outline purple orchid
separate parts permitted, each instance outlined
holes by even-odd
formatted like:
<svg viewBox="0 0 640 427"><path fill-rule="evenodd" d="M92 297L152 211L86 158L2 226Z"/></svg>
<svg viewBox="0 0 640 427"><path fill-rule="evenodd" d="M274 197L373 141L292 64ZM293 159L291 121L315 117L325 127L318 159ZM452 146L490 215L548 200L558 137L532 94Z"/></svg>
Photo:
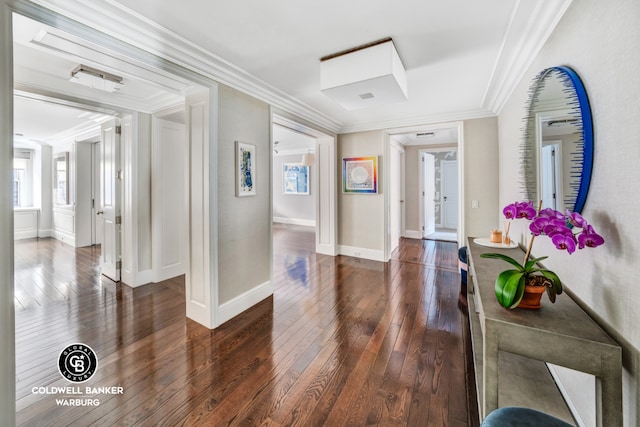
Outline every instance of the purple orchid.
<svg viewBox="0 0 640 427"><path fill-rule="evenodd" d="M516 202L506 206L503 210L503 213L507 219L514 219L525 218L532 221L528 228L534 237L544 235L548 236L559 250L565 250L571 254L577 249L583 249L587 247L596 247L604 244L604 238L595 232L594 228L578 213L567 211L563 213L550 208L541 209L537 212L532 202ZM526 258L528 258L529 253L533 240L533 238L530 243ZM579 227L580 231L576 231Z"/></svg>
<svg viewBox="0 0 640 427"><path fill-rule="evenodd" d="M586 220L578 213L574 212L570 212L566 209L566 214L568 221L572 226L580 228L585 228L588 224Z"/></svg>
<svg viewBox="0 0 640 427"><path fill-rule="evenodd" d="M595 232L592 226L587 224L587 225L583 230L578 236L578 248L582 249L586 247L590 247L593 248L604 244L604 238Z"/></svg>
<svg viewBox="0 0 640 427"><path fill-rule="evenodd" d="M551 236L554 234L563 234L567 229L565 221L559 219L555 216L539 216L530 224L529 228L533 235L538 236L544 234Z"/></svg>
<svg viewBox="0 0 640 427"><path fill-rule="evenodd" d="M503 209L503 213L507 219L512 219L525 218L530 220L536 217L536 210L531 202L515 202L515 203L508 205Z"/></svg>
<svg viewBox="0 0 640 427"><path fill-rule="evenodd" d="M563 250L567 250L568 253L571 254L576 251L576 244L575 239L572 235L568 235L563 233L559 233L552 236L552 241L554 245L555 245L557 249Z"/></svg>

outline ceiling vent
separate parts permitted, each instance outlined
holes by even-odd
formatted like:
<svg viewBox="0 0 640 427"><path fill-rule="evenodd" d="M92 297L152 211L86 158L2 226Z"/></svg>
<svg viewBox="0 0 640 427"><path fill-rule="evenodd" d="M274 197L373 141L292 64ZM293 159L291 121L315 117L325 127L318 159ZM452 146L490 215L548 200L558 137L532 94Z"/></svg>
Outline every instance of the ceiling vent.
<svg viewBox="0 0 640 427"><path fill-rule="evenodd" d="M398 102L407 101L407 83L406 72L391 38L386 38L368 44L326 56L320 59L320 69L321 91L333 99L346 109L351 110Z"/></svg>
<svg viewBox="0 0 640 427"><path fill-rule="evenodd" d="M76 83L96 89L108 92L114 92L123 86L123 78L119 76L84 65L78 65L71 73L70 81Z"/></svg>

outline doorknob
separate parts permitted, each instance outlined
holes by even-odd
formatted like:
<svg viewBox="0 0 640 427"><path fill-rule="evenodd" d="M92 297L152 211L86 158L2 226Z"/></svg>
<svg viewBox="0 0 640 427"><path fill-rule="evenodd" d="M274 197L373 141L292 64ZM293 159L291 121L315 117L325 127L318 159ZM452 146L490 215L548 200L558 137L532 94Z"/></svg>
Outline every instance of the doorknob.
<svg viewBox="0 0 640 427"><path fill-rule="evenodd" d="M444 196L444 201L447 201L447 196Z"/></svg>
<svg viewBox="0 0 640 427"><path fill-rule="evenodd" d="M105 212L101 211L98 211L97 210L96 215L101 215Z"/></svg>

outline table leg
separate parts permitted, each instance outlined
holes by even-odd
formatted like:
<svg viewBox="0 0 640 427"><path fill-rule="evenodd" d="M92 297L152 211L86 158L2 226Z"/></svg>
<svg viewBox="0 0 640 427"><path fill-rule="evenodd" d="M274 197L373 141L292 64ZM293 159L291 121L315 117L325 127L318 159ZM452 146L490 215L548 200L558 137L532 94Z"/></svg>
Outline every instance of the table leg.
<svg viewBox="0 0 640 427"><path fill-rule="evenodd" d="M491 325L491 322L486 322L483 338L483 412L482 417L483 419L492 411L498 408L498 360L499 348L498 335Z"/></svg>

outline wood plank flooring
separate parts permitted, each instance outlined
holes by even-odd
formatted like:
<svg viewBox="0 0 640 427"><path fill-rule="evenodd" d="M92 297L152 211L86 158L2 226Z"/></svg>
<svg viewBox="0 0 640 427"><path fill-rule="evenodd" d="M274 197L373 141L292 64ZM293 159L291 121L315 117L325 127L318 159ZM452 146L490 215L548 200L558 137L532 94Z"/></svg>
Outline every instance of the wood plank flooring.
<svg viewBox="0 0 640 427"><path fill-rule="evenodd" d="M185 317L184 277L133 289L100 277L97 265L99 248L74 249L50 239L16 241L16 283L17 423L22 426L112 425L171 426L353 426L376 425L419 426L477 426L477 414L469 404L465 348L468 331L465 313L458 308L459 278L455 243L405 239L389 263L314 254L314 230L292 226L274 226L274 295L212 332ZM62 348L77 341L89 345L98 355L98 370L94 376L80 387L123 387L124 394L68 395L41 394L44 387L71 386L57 371L57 359ZM99 406L61 406L55 401L70 398Z"/></svg>

